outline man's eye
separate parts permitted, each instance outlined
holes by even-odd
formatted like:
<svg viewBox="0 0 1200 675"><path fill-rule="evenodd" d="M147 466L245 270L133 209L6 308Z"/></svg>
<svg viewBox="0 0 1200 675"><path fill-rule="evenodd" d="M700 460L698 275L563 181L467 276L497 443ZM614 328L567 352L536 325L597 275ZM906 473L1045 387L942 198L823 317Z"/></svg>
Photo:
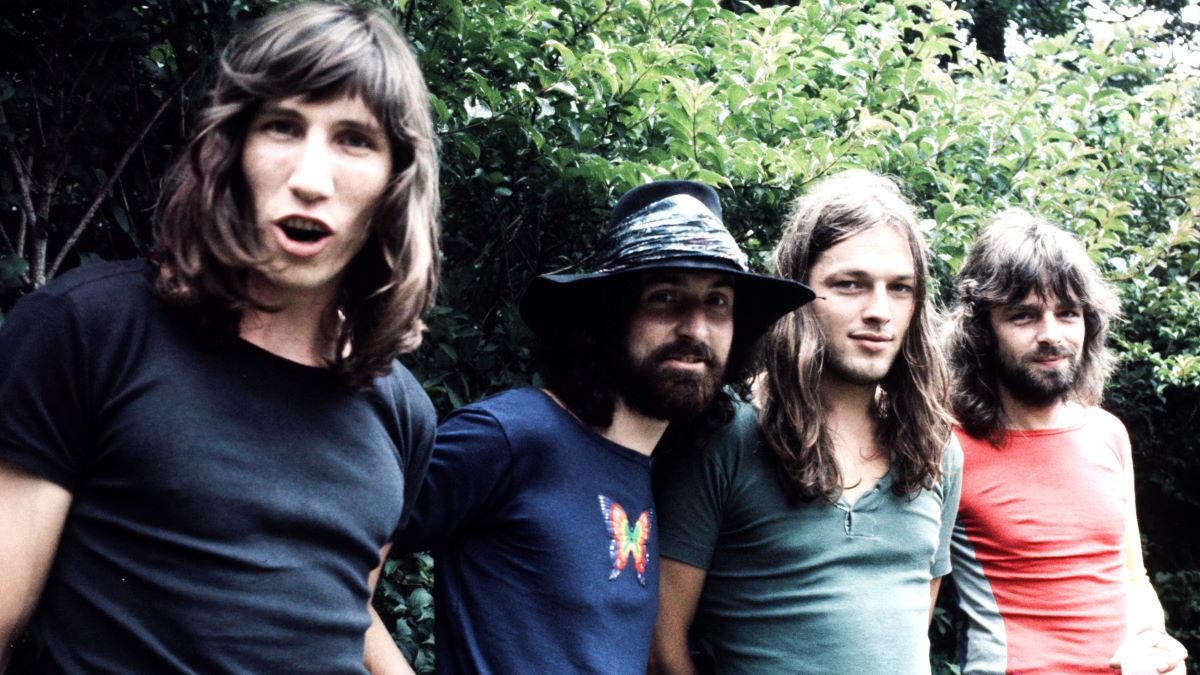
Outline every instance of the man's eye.
<svg viewBox="0 0 1200 675"><path fill-rule="evenodd" d="M914 294L914 289L911 285L905 284L892 284L888 289L894 294L908 296Z"/></svg>
<svg viewBox="0 0 1200 675"><path fill-rule="evenodd" d="M353 133L347 133L341 135L338 142L347 147L358 150L370 150L375 149L376 145L375 140L363 134Z"/></svg>
<svg viewBox="0 0 1200 675"><path fill-rule="evenodd" d="M670 303L676 301L676 294L671 291L661 290L648 293L645 299L645 302L658 303Z"/></svg>
<svg viewBox="0 0 1200 675"><path fill-rule="evenodd" d="M260 130L272 135L292 137L299 133L298 126L293 122L287 120L277 119L268 119L259 125Z"/></svg>
<svg viewBox="0 0 1200 675"><path fill-rule="evenodd" d="M706 311L710 317L719 318L726 318L732 315L733 309L733 298L725 294L717 294L707 298L705 301Z"/></svg>
<svg viewBox="0 0 1200 675"><path fill-rule="evenodd" d="M706 305L711 309L722 313L726 313L732 310L733 304L733 298L729 294L719 293L709 296L706 300Z"/></svg>
<svg viewBox="0 0 1200 675"><path fill-rule="evenodd" d="M835 289L845 291L852 291L860 289L862 285L858 282L853 280L843 280L832 283L832 287Z"/></svg>

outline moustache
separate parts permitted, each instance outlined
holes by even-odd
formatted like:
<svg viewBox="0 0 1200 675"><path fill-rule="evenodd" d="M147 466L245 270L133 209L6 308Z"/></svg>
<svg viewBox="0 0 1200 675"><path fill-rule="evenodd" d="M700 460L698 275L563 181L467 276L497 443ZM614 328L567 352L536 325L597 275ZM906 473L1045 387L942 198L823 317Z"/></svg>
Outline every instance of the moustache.
<svg viewBox="0 0 1200 675"><path fill-rule="evenodd" d="M660 363L672 359L695 359L711 367L716 365L711 350L706 343L688 340L678 340L654 351L651 356L652 361Z"/></svg>
<svg viewBox="0 0 1200 675"><path fill-rule="evenodd" d="M1027 362L1032 362L1038 360L1058 358L1067 358L1073 360L1075 355L1075 351L1065 346L1043 345L1038 346L1035 350L1026 356L1024 360Z"/></svg>

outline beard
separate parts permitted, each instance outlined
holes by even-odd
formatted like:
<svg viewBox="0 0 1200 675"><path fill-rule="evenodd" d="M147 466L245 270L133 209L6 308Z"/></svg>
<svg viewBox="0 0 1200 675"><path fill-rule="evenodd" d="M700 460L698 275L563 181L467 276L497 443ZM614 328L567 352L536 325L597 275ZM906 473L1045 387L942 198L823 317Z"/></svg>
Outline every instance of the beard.
<svg viewBox="0 0 1200 675"><path fill-rule="evenodd" d="M858 386L876 386L882 383L887 376L895 362L895 358L899 358L899 354L889 362L857 364L837 353L827 352L822 365L823 373L848 384Z"/></svg>
<svg viewBox="0 0 1200 675"><path fill-rule="evenodd" d="M1003 353L999 353L999 380L1016 399L1034 407L1045 407L1063 399L1074 387L1079 364L1077 353L1067 347L1039 346L1036 350L1014 359ZM1057 368L1039 371L1034 369L1033 362L1037 360L1064 356L1068 361L1068 366L1064 369Z"/></svg>
<svg viewBox="0 0 1200 675"><path fill-rule="evenodd" d="M689 421L699 415L711 404L723 381L726 363L714 355L706 344L685 338L660 347L647 356L639 358L628 354L618 366L617 392L631 410L651 418L673 422ZM688 357L699 359L706 366L701 372L682 371L666 364L669 359Z"/></svg>

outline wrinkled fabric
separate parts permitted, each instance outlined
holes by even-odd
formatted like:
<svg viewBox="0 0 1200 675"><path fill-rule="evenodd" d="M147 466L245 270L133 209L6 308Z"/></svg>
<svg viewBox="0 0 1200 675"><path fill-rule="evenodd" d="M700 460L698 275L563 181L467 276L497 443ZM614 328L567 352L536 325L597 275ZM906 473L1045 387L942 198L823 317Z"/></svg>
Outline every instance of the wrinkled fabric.
<svg viewBox="0 0 1200 675"><path fill-rule="evenodd" d="M597 271L612 272L638 267L663 260L693 257L730 261L738 270L748 271L748 260L720 219L699 200L689 195L676 195L655 202L636 212L612 227L600 243Z"/></svg>

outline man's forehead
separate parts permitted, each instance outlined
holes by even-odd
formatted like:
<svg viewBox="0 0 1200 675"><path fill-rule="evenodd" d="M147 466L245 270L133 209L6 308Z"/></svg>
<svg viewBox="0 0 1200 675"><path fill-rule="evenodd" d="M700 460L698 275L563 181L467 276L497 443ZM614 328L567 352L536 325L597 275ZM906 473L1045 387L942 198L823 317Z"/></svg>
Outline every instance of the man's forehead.
<svg viewBox="0 0 1200 675"><path fill-rule="evenodd" d="M878 224L856 232L837 241L814 257L812 267L823 266L826 272L886 277L897 276L915 277L916 265L907 233L887 224Z"/></svg>
<svg viewBox="0 0 1200 675"><path fill-rule="evenodd" d="M1024 296L1006 304L1002 307L1013 308L1071 307L1077 306L1081 303L1072 293L1062 298L1053 290L1048 288L1044 289L1035 287L1029 289Z"/></svg>
<svg viewBox="0 0 1200 675"><path fill-rule="evenodd" d="M340 93L329 97L317 98L301 95L264 100L259 111L264 113L297 115L312 114L324 114L335 120L350 122L375 129L382 128L375 113L368 104L359 94Z"/></svg>

